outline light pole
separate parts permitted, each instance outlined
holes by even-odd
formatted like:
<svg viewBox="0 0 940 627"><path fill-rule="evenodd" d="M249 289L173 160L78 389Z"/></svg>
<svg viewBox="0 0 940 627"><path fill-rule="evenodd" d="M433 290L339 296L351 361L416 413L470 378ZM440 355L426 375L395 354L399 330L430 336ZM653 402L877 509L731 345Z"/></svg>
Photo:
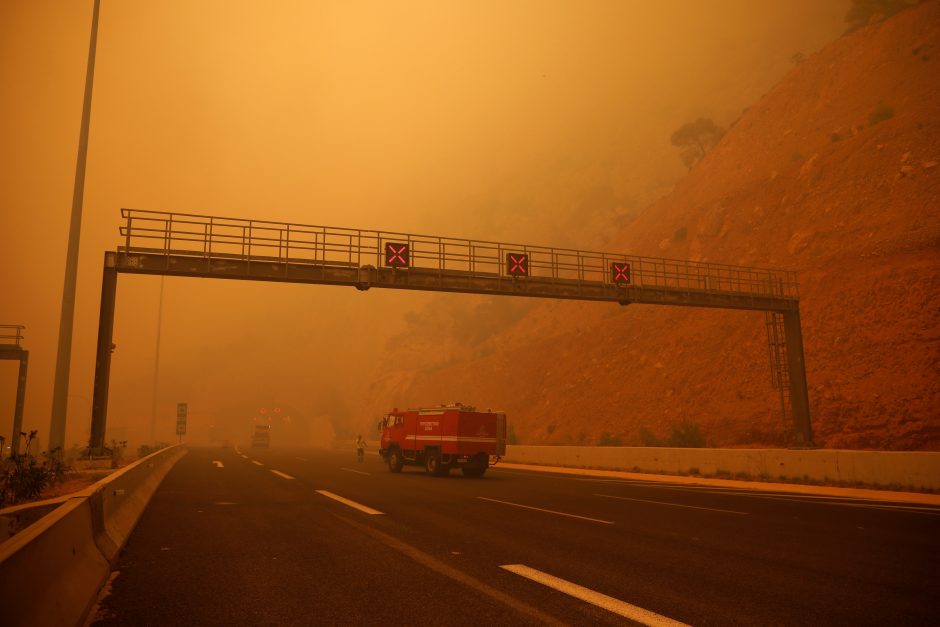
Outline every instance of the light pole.
<svg viewBox="0 0 940 627"><path fill-rule="evenodd" d="M64 447L68 394L77 272L89 130L100 0L94 0L90 41L79 142L66 261L60 320L59 340L56 362L52 409L49 437L49 450Z"/></svg>
<svg viewBox="0 0 940 627"><path fill-rule="evenodd" d="M162 314L165 276L161 274L160 281L160 292L159 301L155 353L153 382L151 415L150 434L150 441L151 445L155 444L155 432L157 405L158 381L159 375L160 347L162 323Z"/></svg>

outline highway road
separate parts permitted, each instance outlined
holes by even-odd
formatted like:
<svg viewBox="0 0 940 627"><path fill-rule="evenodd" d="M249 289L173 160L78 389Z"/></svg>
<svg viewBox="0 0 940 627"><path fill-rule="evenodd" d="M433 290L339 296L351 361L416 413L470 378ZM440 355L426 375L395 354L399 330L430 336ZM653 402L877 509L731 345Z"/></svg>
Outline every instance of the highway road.
<svg viewBox="0 0 940 627"><path fill-rule="evenodd" d="M136 527L96 611L95 625L327 625L350 624L516 625L540 624L843 625L940 625L940 508L851 499L534 472L496 466L481 479L429 476L415 466L393 475L373 452L357 464L354 450L193 448L169 473Z"/></svg>

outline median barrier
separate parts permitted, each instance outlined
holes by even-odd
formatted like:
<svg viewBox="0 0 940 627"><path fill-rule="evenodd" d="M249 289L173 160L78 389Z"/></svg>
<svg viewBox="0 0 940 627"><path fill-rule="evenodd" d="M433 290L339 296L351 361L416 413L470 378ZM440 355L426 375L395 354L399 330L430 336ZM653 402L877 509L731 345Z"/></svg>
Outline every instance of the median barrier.
<svg viewBox="0 0 940 627"><path fill-rule="evenodd" d="M88 489L89 497L96 506L94 511L101 513L100 523L101 527L96 529L96 541L103 555L113 564L157 488L176 461L187 452L183 446L174 446L156 452L131 465L119 470Z"/></svg>
<svg viewBox="0 0 940 627"><path fill-rule="evenodd" d="M159 484L175 463L187 450L178 445L156 452L114 473L82 491L61 499L61 503L50 512L0 545L0 622L4 625L79 625L93 606L119 552ZM44 508L53 501L36 504Z"/></svg>
<svg viewBox="0 0 940 627"><path fill-rule="evenodd" d="M4 625L76 625L83 619L95 601L99 590L106 581L110 572L109 563L100 552L94 540L91 506L88 498L78 498L68 501L0 546L0 605Z"/></svg>
<svg viewBox="0 0 940 627"><path fill-rule="evenodd" d="M861 451L818 449L811 450L785 449L722 449L698 448L553 446L509 445L504 461L512 463L670 474L689 474L797 482L828 482L900 489L940 490L940 452Z"/></svg>

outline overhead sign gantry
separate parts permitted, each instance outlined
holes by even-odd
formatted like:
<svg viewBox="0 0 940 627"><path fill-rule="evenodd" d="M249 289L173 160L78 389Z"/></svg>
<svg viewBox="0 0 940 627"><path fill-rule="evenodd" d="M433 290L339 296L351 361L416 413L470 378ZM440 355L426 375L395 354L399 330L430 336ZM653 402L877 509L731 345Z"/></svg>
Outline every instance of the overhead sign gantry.
<svg viewBox="0 0 940 627"><path fill-rule="evenodd" d="M105 253L90 448L103 447L117 274L145 274L353 286L361 290L376 288L422 290L611 302L627 305L633 303L767 311L773 381L780 392L786 421L792 424L793 446L813 446L801 331L796 272L718 264L424 235L140 210L122 209L121 246Z"/></svg>

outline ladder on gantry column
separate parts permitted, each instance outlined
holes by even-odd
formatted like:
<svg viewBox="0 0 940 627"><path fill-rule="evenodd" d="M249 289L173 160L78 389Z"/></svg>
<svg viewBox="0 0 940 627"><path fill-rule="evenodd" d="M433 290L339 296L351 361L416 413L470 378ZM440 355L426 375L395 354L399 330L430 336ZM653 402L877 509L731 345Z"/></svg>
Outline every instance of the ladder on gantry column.
<svg viewBox="0 0 940 627"><path fill-rule="evenodd" d="M784 314L777 312L766 312L766 324L771 372L771 382L774 389L778 390L780 396L784 437L787 444L792 444L793 436L792 430L793 424L793 418L791 388L785 330Z"/></svg>

